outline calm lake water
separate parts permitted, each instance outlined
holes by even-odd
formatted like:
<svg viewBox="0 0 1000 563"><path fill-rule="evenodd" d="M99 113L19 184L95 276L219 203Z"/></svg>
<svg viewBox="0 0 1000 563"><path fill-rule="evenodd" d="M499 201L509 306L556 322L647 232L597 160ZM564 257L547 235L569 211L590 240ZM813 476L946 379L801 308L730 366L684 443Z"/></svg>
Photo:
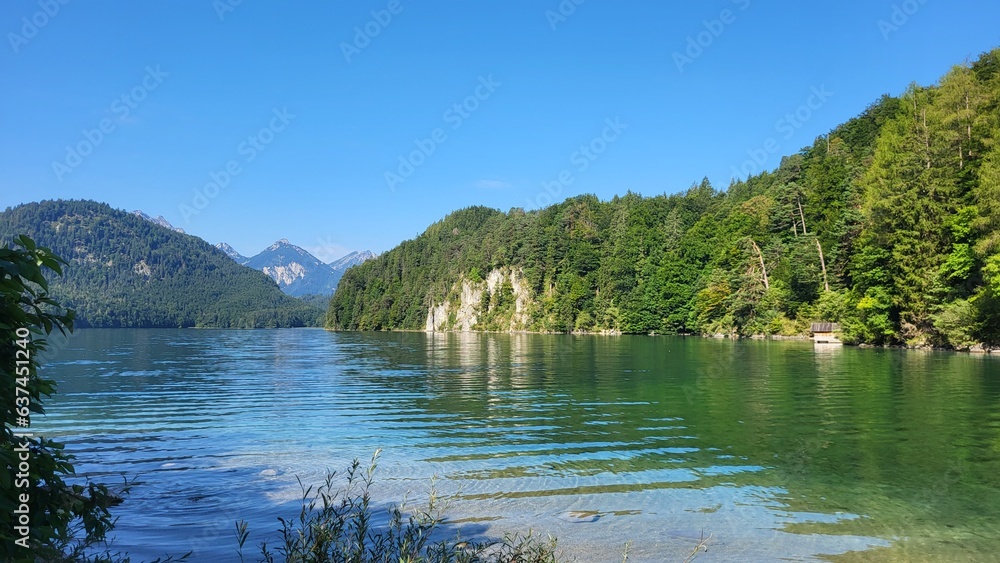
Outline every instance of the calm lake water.
<svg viewBox="0 0 1000 563"><path fill-rule="evenodd" d="M305 329L262 331L158 330L82 330L45 364L43 373L59 382L59 393L33 427L65 442L77 458L77 471L108 482L139 474L141 483L119 509L118 548L142 559L194 550L193 560L236 560L234 521L249 520L254 542L274 535L278 516L295 517L300 484L318 484L328 469L343 470L354 457L366 459L382 447L375 493L381 501L425 502L432 484L450 501L448 534L478 537L528 530L557 536L563 553L582 561L620 561L624 542L631 541L629 561L683 561L703 536L712 536L698 561L842 560L991 561L1000 555L1000 358L946 353L813 347L809 342L730 341L695 338L390 333L362 334Z"/></svg>

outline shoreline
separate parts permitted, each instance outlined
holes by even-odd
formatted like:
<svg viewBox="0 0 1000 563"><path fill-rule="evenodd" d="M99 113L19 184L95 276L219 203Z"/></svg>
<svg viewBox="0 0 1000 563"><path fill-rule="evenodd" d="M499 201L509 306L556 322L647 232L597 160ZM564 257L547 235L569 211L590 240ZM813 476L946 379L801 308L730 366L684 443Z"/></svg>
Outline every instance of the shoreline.
<svg viewBox="0 0 1000 563"><path fill-rule="evenodd" d="M808 341L812 338L807 335L756 335L744 336L725 334L678 334L656 333L622 333L618 331L577 331L567 332L545 331L428 331L421 329L353 330L334 329L322 326L240 328L230 327L98 327L78 327L76 330L204 330L208 331L285 330L305 329L322 330L329 332L360 333L372 332L379 333L468 334L511 334L590 336L612 337L625 336L652 337L663 336L705 338L709 339L795 341ZM1000 348L977 344L968 348L950 348L925 345L913 346L899 344L887 345L840 343L831 346L845 346L868 349L896 349L914 351L931 351L965 353L973 355L1000 355Z"/></svg>
<svg viewBox="0 0 1000 563"><path fill-rule="evenodd" d="M439 334L525 334L548 335L591 336L613 337L622 336L655 337L662 336L706 338L710 339L796 341L810 341L812 337L804 334L792 335L766 335L762 334L746 336L723 334L678 334L652 333L623 333L619 331L578 331L566 332L544 331L482 331L478 330L464 331L430 331L419 329L354 330L333 329L328 327L322 327L325 331L346 333L385 332ZM911 346L899 344L886 345L842 343L831 346L845 346L867 349L896 349L912 351L932 351L962 353L973 355L1000 355L1000 347L990 347L981 343L967 348L958 349L925 345L919 346Z"/></svg>

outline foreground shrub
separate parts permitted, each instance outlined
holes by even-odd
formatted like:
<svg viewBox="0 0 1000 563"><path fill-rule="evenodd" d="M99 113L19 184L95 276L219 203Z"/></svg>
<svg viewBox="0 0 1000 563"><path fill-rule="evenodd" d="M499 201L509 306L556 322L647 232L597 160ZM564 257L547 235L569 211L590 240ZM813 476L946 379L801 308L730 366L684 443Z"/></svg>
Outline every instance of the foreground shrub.
<svg viewBox="0 0 1000 563"><path fill-rule="evenodd" d="M281 524L279 545L274 549L265 542L259 546L263 562L319 563L554 563L556 542L551 537L543 541L531 535L509 535L500 540L465 541L458 538L440 540L433 537L446 522L437 504L436 496L432 492L427 510L408 511L404 506L393 505L387 509L385 523L377 523L370 492L379 454L378 450L364 471L356 458L346 473L346 485L337 488L335 471L328 473L325 482L316 488L303 486L302 504L298 516L289 520L279 518ZM236 527L241 562L244 558L242 551L249 536L248 524L244 521L238 521Z"/></svg>
<svg viewBox="0 0 1000 563"><path fill-rule="evenodd" d="M15 248L0 247L0 370L3 376L0 388L3 438L0 445L0 560L17 562L58 561L111 561L111 554L92 555L93 548L102 545L113 524L109 509L122 501L121 492L96 483L70 484L64 480L75 473L70 457L59 443L31 435L30 416L44 413L43 402L55 392L55 382L38 376L38 355L48 347L47 338L57 331L65 335L73 330L74 311L62 309L48 294L47 271L60 275L66 262L24 235L14 238Z"/></svg>

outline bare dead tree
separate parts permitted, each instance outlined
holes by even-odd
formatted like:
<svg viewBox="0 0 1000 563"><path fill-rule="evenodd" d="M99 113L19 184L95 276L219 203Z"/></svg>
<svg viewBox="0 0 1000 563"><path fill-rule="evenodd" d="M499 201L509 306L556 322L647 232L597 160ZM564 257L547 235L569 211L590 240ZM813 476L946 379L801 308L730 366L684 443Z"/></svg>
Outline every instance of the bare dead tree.
<svg viewBox="0 0 1000 563"><path fill-rule="evenodd" d="M802 206L801 201L799 196L796 196L797 206L798 204L798 209L803 229L803 234L809 234L807 229Z"/></svg>
<svg viewBox="0 0 1000 563"><path fill-rule="evenodd" d="M756 253L762 270L763 282L765 287L765 291L769 289L769 281L764 260L762 253L759 247L753 239L748 237L749 241Z"/></svg>
<svg viewBox="0 0 1000 563"><path fill-rule="evenodd" d="M828 282L827 271L825 263L825 260L821 244L817 236L815 240L817 247L821 264L822 271L825 291L829 292L830 290Z"/></svg>

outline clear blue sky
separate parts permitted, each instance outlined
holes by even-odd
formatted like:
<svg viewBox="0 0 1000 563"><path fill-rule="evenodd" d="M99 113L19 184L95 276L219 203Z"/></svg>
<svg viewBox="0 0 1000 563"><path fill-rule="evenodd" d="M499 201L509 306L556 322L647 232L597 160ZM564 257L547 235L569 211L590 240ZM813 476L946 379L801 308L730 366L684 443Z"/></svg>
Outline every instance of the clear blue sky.
<svg viewBox="0 0 1000 563"><path fill-rule="evenodd" d="M556 182L564 171L573 182L558 188L558 198L592 192L605 199L631 190L647 195L678 192L707 176L720 189L771 138L777 150L762 163L766 169L859 112L883 93L899 94L912 81L931 85L952 66L1000 44L1000 4L994 0L849 0L838 2L769 2L746 0L690 2L571 0L550 0L287 2L212 0L141 1L9 0L0 4L0 88L4 91L0 132L0 208L47 198L88 198L161 216L212 243L224 241L251 255L283 237L328 259L355 249L387 250L457 208L480 204L506 209L548 202L542 184ZM200 201L194 195L229 165L235 171L226 187ZM416 149L418 138L426 141L411 173L398 162ZM386 181L386 171L406 175L403 182ZM88 155L67 155L67 146L79 147ZM798 110L804 121L779 121ZM581 144L604 152L584 156ZM615 131L606 124L616 120L628 127ZM366 27L374 36L356 37Z"/></svg>

